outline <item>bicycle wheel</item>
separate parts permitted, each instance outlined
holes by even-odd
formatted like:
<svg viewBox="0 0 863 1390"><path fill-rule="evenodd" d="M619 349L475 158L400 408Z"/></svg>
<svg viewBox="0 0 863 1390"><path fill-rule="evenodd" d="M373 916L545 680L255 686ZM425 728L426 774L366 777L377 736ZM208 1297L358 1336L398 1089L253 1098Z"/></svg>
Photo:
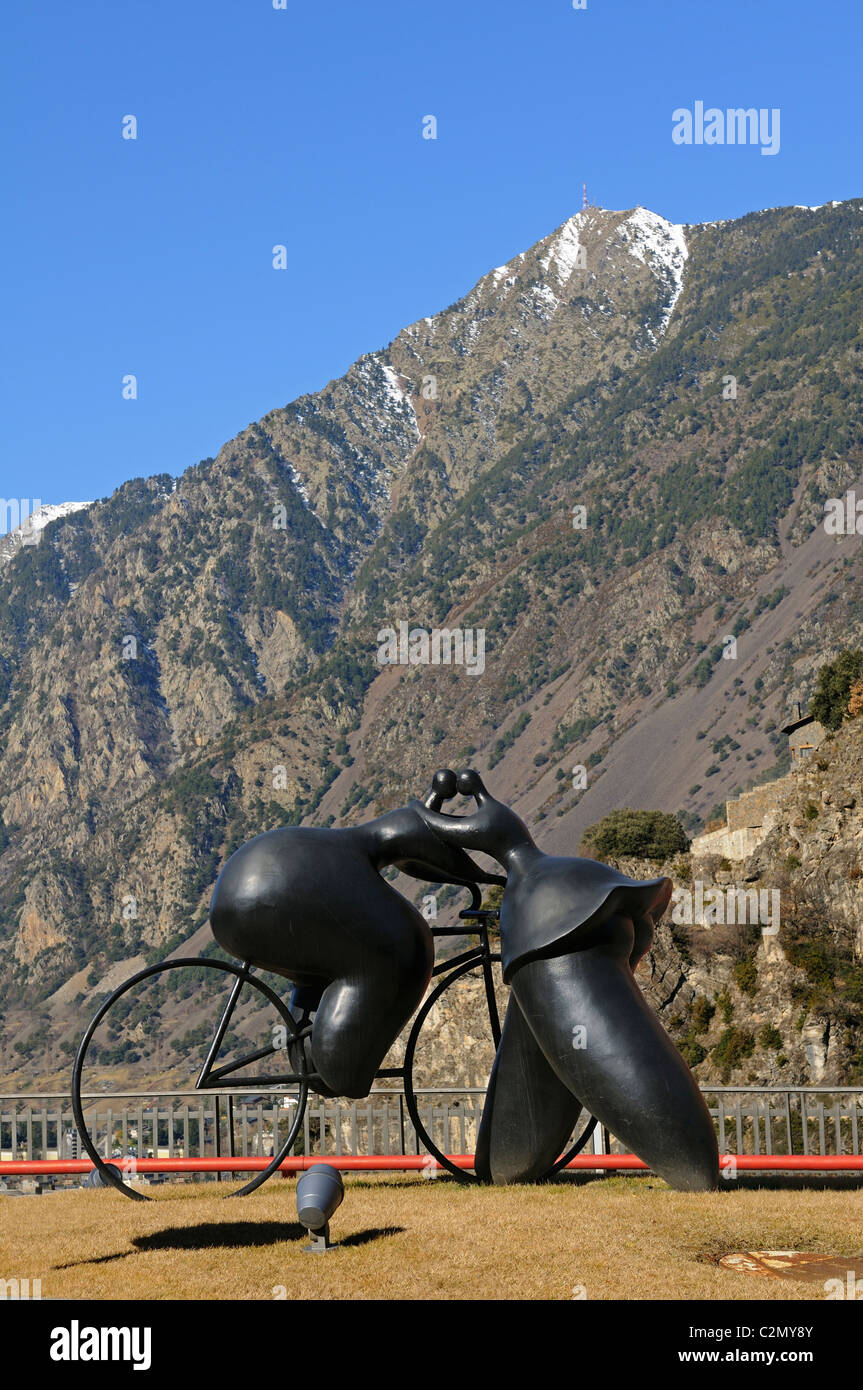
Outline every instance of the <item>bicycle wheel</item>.
<svg viewBox="0 0 863 1390"><path fill-rule="evenodd" d="M480 1182L476 1174L453 1163L433 1135L436 1127L450 1137L454 1126L461 1136L467 1133L464 1115L452 1114L449 1104L427 1107L423 1117L417 1094L436 1094L440 1099L459 1088L441 1081L439 1063L423 1063L423 1054L446 1053L451 1059L454 1049L440 1035L446 1033L448 1016L460 1031L459 1051L462 1067L470 1071L474 1080L489 1077L500 1035L497 1019L505 1009L506 988L501 979L498 954L487 955L479 947L465 959L458 958L427 996L414 1021L405 1051L404 1082L406 1103L417 1137L437 1164L462 1183ZM583 1111L566 1151L537 1181L545 1181L561 1170L585 1147L596 1126L596 1119ZM457 1079L450 1071L450 1083Z"/></svg>
<svg viewBox="0 0 863 1390"><path fill-rule="evenodd" d="M277 1169L294 1144L302 1122L310 1083L303 1040L308 1030L299 1028L283 1000L264 980L250 974L247 966L203 958L181 958L152 965L130 977L105 999L90 1022L77 1052L72 1077L72 1110L83 1147L106 1182L134 1200L150 1200L118 1176L116 1158L129 1168L129 1138L136 1139L136 1158L147 1156L144 1134L145 1106L138 1104L135 1124L135 1106L119 1106L120 1121L112 1101L156 1097L167 1089L204 1096L208 1091L261 1089L257 1110L283 1092L288 1116L281 1122L273 1104L271 1161L247 1183L225 1196L242 1196L254 1191ZM192 1123L201 1150L211 1129L216 1153L220 1152L220 1119L206 1117L202 1102ZM169 1124L168 1151L174 1148L174 1112L165 1118L157 1102L152 1115L154 1157L159 1155L162 1126ZM229 997L219 999L212 985L231 976ZM174 1030L170 1047L159 1034ZM184 1121L184 1137L190 1130L188 1105ZM265 1143L262 1118L259 1131L261 1152ZM177 1029L188 1024L186 1034L178 1040ZM233 1111L228 1107L233 1138ZM153 1076L164 1078L154 1085Z"/></svg>
<svg viewBox="0 0 863 1390"><path fill-rule="evenodd" d="M467 1095L488 1078L497 1045L486 981L487 971L492 971L494 997L503 991L496 957L488 957L477 947L445 969L416 1014L406 1047L404 1061L404 1086L406 1105L418 1139L435 1162L463 1184L479 1181L474 1173L453 1163L444 1150L448 1147L465 1152L475 1140L469 1137L477 1127L474 1112L451 1098L454 1092ZM443 1147L435 1140L434 1131L443 1131ZM446 1057L443 1068L436 1059ZM423 1096L424 1116L418 1096Z"/></svg>

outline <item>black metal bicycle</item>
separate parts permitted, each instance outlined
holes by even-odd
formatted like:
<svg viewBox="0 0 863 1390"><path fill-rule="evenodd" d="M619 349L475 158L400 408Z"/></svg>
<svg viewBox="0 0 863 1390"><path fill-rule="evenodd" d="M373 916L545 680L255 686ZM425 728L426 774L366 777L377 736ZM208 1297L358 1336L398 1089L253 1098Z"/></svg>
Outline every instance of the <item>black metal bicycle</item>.
<svg viewBox="0 0 863 1390"><path fill-rule="evenodd" d="M311 1035L314 1015L295 1017L281 995L246 961L239 964L203 957L173 958L147 967L128 978L104 1000L85 1032L74 1063L71 1105L84 1148L105 1181L134 1200L150 1200L126 1182L109 1155L100 1153L87 1122L84 1080L89 1068L105 1062L106 1049L95 1041L103 1024L109 1040L122 1040L106 1052L109 1057L119 1051L135 1058L134 1048L160 1020L163 1007L182 1016L185 1006L190 1023L208 997L201 984L221 976L230 981L228 996L213 1027L202 1021L187 1031L188 1047L203 1049L203 1061L193 1087L202 1093L224 1087L227 1081L233 1090L284 1092L288 1115L282 1136L273 1131L273 1155L263 1169L228 1197L248 1195L261 1187L288 1157L300 1134L310 1091L316 1091L321 1079L308 1065L306 1041ZM489 936L489 927L500 918L497 908L483 908L481 890L471 886L471 904L459 914L461 926L430 927L434 937L477 936L477 944L434 965L431 986L412 1022L401 1067L382 1067L376 1079L402 1082L406 1105L420 1145L439 1167L463 1183L479 1182L476 1174L457 1165L436 1143L423 1119L417 1096L417 1079L428 1037L423 1035L434 1009L457 983L479 975L483 988L491 1056L500 1042L501 1030L494 971L501 958ZM550 1177L569 1163L588 1143L597 1121L586 1114L569 1147L543 1177ZM260 1010L269 1010L269 1023L265 1030ZM269 1041L247 1050L263 1034ZM142 996L135 1001L135 991L143 986Z"/></svg>

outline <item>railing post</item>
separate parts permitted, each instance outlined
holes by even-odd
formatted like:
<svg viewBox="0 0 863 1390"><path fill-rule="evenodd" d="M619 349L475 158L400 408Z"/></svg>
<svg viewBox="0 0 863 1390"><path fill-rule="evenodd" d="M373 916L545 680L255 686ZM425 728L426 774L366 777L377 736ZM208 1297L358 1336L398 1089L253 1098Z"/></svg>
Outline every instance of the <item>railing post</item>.
<svg viewBox="0 0 863 1390"><path fill-rule="evenodd" d="M592 1138L593 1148L594 1155L605 1155L608 1151L608 1131L602 1126L597 1124L594 1129ZM594 1170L595 1174L602 1177L606 1176L606 1170L602 1168Z"/></svg>
<svg viewBox="0 0 863 1390"><path fill-rule="evenodd" d="M218 1093L214 1093L214 1135L215 1157L221 1157L221 1147L220 1124L221 1119L220 1110L220 1099ZM221 1172L217 1172L217 1182L222 1182L222 1177Z"/></svg>

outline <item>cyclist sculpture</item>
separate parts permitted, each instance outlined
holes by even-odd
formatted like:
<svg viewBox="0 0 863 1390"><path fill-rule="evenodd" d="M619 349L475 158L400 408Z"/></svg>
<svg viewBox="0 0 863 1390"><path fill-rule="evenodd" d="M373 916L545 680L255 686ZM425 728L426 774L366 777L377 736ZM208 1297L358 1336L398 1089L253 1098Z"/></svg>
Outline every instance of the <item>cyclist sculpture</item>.
<svg viewBox="0 0 863 1390"><path fill-rule="evenodd" d="M308 1068L320 1078L314 1089L332 1096L363 1097L368 1094L384 1056L419 1004L428 986L434 963L434 942L429 924L416 908L381 876L381 869L391 865L428 882L505 884L504 878L483 872L462 849L443 840L427 822L445 797L456 793L455 774L437 773L428 802L414 801L367 824L347 829L284 827L264 833L240 848L228 861L216 883L209 920L217 942L231 954L289 979L296 986L289 1007L299 1024L314 1015Z"/></svg>
<svg viewBox="0 0 863 1390"><path fill-rule="evenodd" d="M287 826L255 837L228 860L215 886L209 918L217 943L242 962L169 956L129 977L100 1004L79 1046L72 1077L72 1109L84 1147L105 1181L136 1200L145 1200L108 1160L114 1141L109 1105L101 1154L84 1078L99 1049L93 1039L104 1018L119 1036L128 1025L135 990L165 986L191 969L198 984L229 983L230 992L203 1059L194 1089L289 1087L293 1116L263 1168L232 1196L253 1192L280 1167L301 1131L309 1090L328 1096L363 1097L378 1078L401 1082L418 1143L459 1181L516 1182L551 1176L583 1148L598 1120L676 1189L705 1191L718 1186L718 1150L710 1114L682 1057L645 1000L631 972L646 952L671 893L670 879L633 880L594 860L548 856L537 848L521 818L489 794L477 772L436 772L429 797L348 830ZM495 1055L479 1130L473 1176L438 1147L419 1111L414 1067L431 1011L457 981L481 973ZM458 927L432 926L382 875L388 865L431 883L468 886L472 900ZM238 1034L222 1056L243 999L274 1012L286 1042L270 1039L250 1052ZM492 948L487 930L497 911L482 908L479 884L503 885L499 953ZM434 938L467 933L479 937L479 944L435 964ZM502 1031L498 1015L492 964L499 960L511 993ZM413 1015L402 1066L380 1066L402 1029ZM255 970L278 973L294 985L289 1006ZM476 800L471 814L449 815L441 807L458 792ZM499 861L507 876L488 872L472 860L469 849ZM287 1050L288 1071L259 1072L274 1063ZM217 1110L214 1128L217 1158L220 1128Z"/></svg>
<svg viewBox="0 0 863 1390"><path fill-rule="evenodd" d="M652 943L654 924L666 907L673 887L667 877L638 882L595 860L547 856L538 849L520 818L486 791L478 772L437 772L430 797L352 829L283 828L261 835L234 853L214 889L210 920L217 942L232 954L290 979L297 987L290 1006L297 1021L313 1016L308 1064L321 1080L315 1088L334 1095L366 1096L383 1058L423 997L433 968L433 938L427 922L379 873L388 864L431 882L505 884L500 922L503 974L512 991L481 1124L475 1171L488 1182L526 1181L547 1172L564 1147L583 1106L677 1189L700 1190L718 1185L718 1149L712 1121L691 1073L644 997L631 973ZM472 815L450 816L439 807L457 791L478 803ZM506 867L506 879L482 871L465 851L484 851Z"/></svg>

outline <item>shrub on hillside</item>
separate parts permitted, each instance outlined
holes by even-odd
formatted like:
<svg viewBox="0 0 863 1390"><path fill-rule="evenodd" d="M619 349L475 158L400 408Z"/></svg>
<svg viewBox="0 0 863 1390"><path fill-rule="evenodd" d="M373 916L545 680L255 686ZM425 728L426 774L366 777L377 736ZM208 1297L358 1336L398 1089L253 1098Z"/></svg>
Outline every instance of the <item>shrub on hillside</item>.
<svg viewBox="0 0 863 1390"><path fill-rule="evenodd" d="M816 690L810 705L810 713L828 730L838 730L849 708L852 687L858 683L863 675L863 649L845 649L834 661L823 665L818 672Z"/></svg>
<svg viewBox="0 0 863 1390"><path fill-rule="evenodd" d="M725 1030L712 1050L713 1060L720 1072L722 1083L727 1084L733 1071L737 1070L745 1060L753 1054L755 1047L755 1038L751 1031L738 1029L732 1026Z"/></svg>
<svg viewBox="0 0 863 1390"><path fill-rule="evenodd" d="M624 808L611 813L585 831L580 848L596 858L631 856L665 861L675 853L688 851L689 841L682 825L676 816L658 811L638 810Z"/></svg>

